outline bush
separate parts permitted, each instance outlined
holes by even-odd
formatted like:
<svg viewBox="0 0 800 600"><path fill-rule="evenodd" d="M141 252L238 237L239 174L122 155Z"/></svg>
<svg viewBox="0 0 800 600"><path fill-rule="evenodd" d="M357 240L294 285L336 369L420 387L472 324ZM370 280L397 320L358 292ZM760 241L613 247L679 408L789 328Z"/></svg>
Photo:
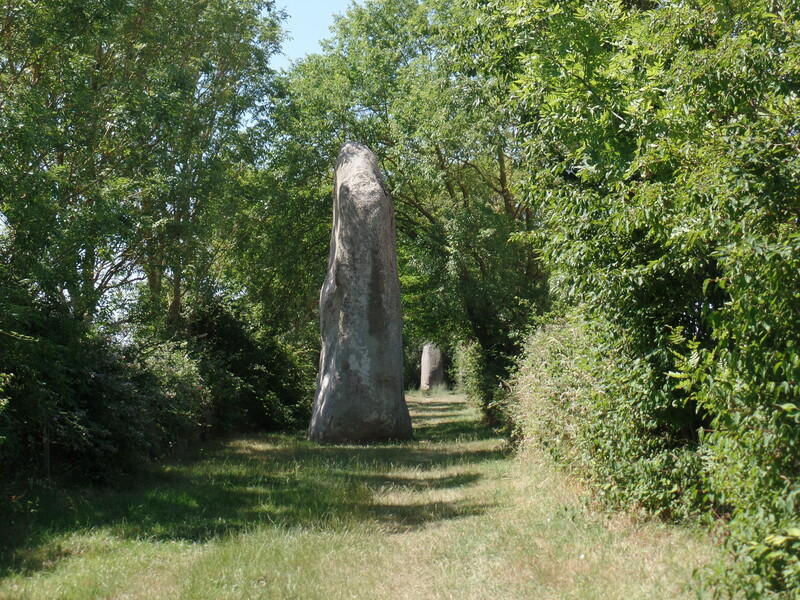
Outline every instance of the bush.
<svg viewBox="0 0 800 600"><path fill-rule="evenodd" d="M590 457L583 444L584 428L590 416L589 400L601 384L594 376L594 356L588 343L589 334L588 325L573 314L562 318L550 317L543 320L541 326L532 333L520 358L512 384L512 400L509 410L515 436L521 443L534 445L548 453L558 464L585 475L590 472Z"/></svg>
<svg viewBox="0 0 800 600"><path fill-rule="evenodd" d="M471 341L457 343L455 351L452 372L456 386L481 407L485 424L489 426L503 429L510 427L510 419L508 415L509 390L508 383L514 364L514 359L511 355L498 353L482 347L479 343Z"/></svg>
<svg viewBox="0 0 800 600"><path fill-rule="evenodd" d="M155 428L155 440L152 454L156 456L177 445L201 437L212 424L210 411L212 395L211 390L201 374L199 366L191 356L185 343L162 342L151 346L139 345L127 349L125 353L138 371L132 381L137 387L137 392L151 399L147 411Z"/></svg>
<svg viewBox="0 0 800 600"><path fill-rule="evenodd" d="M270 336L253 334L231 308L209 307L192 315L190 336L183 340L165 340L146 332L124 336L101 335L82 319L72 318L61 304L48 304L20 286L6 286L0 299L8 309L0 314L0 330L16 333L0 335L0 439L0 467L8 480L21 475L80 480L106 481L138 469L142 464L200 439L208 430L273 429L302 425L309 412L313 371L307 359Z"/></svg>
<svg viewBox="0 0 800 600"><path fill-rule="evenodd" d="M235 307L216 302L209 302L198 306L189 318L187 343L197 358L200 370L211 389L213 421L217 429L275 430L304 426L310 417L310 406L315 380L316 366L309 357L283 343L277 338L265 333L257 335L246 323Z"/></svg>
<svg viewBox="0 0 800 600"><path fill-rule="evenodd" d="M6 398L5 409L0 415L0 434L5 440L0 449L9 476L34 473L65 479L105 481L135 470L143 463L166 452L175 446L197 438L202 430L208 393L194 363L183 348L166 344L146 347L138 345L122 348L115 341L86 332L82 337L58 339L59 329L52 329L49 339L43 335L20 341L15 354L12 377L5 389Z"/></svg>
<svg viewBox="0 0 800 600"><path fill-rule="evenodd" d="M453 377L456 387L469 397L474 398L480 397L481 389L479 373L480 371L480 358L477 344L473 342L461 342L455 346L453 366Z"/></svg>
<svg viewBox="0 0 800 600"><path fill-rule="evenodd" d="M674 376L680 380L689 396L714 417L704 436L704 469L712 498L733 507L729 543L737 559L733 569L728 569L719 579L729 587L743 590L751 599L800 591L800 430L800 349L796 341L800 318L800 295L789 291L800 289L800 238L796 224L783 224L781 216L763 206L753 206L734 227L747 231L717 251L725 276L722 282L730 299L715 315L714 346L705 348L684 331L677 331L674 337L679 363Z"/></svg>
<svg viewBox="0 0 800 600"><path fill-rule="evenodd" d="M59 411L57 424L73 422L80 432L80 442L67 445L58 438L51 440L51 444L64 446L63 453L58 456L58 463L63 468L75 469L76 476L104 480L139 469L145 463L199 438L206 427L206 414L209 398L208 391L196 365L182 345L163 342L151 345L137 344L122 349L106 338L89 339L81 364L76 370L74 407Z"/></svg>
<svg viewBox="0 0 800 600"><path fill-rule="evenodd" d="M576 313L546 318L532 333L512 384L512 400L509 410L518 437L547 451L554 460L581 476L594 482L601 496L612 505L638 508L649 514L670 518L685 516L698 510L701 504L700 456L697 441L687 437L671 417L672 409L665 394L654 393L652 366L635 359L622 341L610 336L609 325L599 318L586 319Z"/></svg>
<svg viewBox="0 0 800 600"><path fill-rule="evenodd" d="M611 325L577 308L566 315L548 317L531 334L515 377L510 412L518 437L545 450L559 464L593 482L601 497L613 505L643 509L648 513L671 519L699 513L728 520L727 542L734 562L727 562L708 578L720 598L732 591L753 599L768 597L790 598L800 583L800 531L797 515L800 487L797 482L800 411L786 394L785 386L770 385L765 374L757 386L742 357L733 369L731 353L705 349L696 341L687 340L680 329L673 333L676 361L670 378L686 393L680 406L669 404L669 387L661 389L653 383L663 381L662 373L630 351ZM674 416L676 410L714 409L708 423L693 439ZM746 352L745 335L739 335L735 353ZM769 355L765 354L751 364L764 365Z"/></svg>

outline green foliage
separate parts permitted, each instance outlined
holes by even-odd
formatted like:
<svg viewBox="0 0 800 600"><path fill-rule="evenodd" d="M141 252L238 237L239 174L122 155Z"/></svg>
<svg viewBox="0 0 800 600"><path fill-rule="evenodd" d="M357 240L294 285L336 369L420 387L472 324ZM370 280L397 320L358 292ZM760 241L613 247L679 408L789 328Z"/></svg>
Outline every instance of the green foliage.
<svg viewBox="0 0 800 600"><path fill-rule="evenodd" d="M125 348L125 355L140 371L139 378L141 395L149 399L150 404L142 407L145 414L152 416L158 437L152 453L155 457L163 454L166 449L194 440L203 435L213 422L210 418L212 398L211 390L201 373L199 366L186 348L186 344L170 343L149 344ZM149 429L138 424L142 431ZM129 379L136 382L134 377Z"/></svg>
<svg viewBox="0 0 800 600"><path fill-rule="evenodd" d="M191 335L188 342L198 360L199 368L211 391L213 416L212 421L218 429L283 429L304 425L310 416L309 401L313 394L313 378L316 366L305 362L277 339L258 333L247 327L242 317L236 310L216 300L197 307L190 316L188 324Z"/></svg>
<svg viewBox="0 0 800 600"><path fill-rule="evenodd" d="M578 473L590 471L591 455L586 447L586 427L594 412L590 407L593 394L604 395L600 391L600 382L595 375L597 357L593 353L589 325L574 314L559 318L553 315L543 317L526 341L512 383L512 402L509 409L515 436L523 444L533 444L549 453L557 463Z"/></svg>
<svg viewBox="0 0 800 600"><path fill-rule="evenodd" d="M277 428L295 427L308 416L310 368L273 338L258 339L232 313L213 307L191 316L192 336L182 343L142 338L126 346L89 332L83 323L41 306L31 311L36 327L27 329L37 337L3 336L1 370L11 373L3 389L4 409L0 414L0 453L6 476L26 472L64 478L108 480L138 469L145 462L197 440L210 430Z"/></svg>
<svg viewBox="0 0 800 600"><path fill-rule="evenodd" d="M475 342L463 342L455 346L453 354L454 354L453 368L454 374L453 378L457 388L461 390L469 397L473 398L480 397L482 392L481 388L482 380L480 376L481 363L480 356L480 352Z"/></svg>
<svg viewBox="0 0 800 600"><path fill-rule="evenodd" d="M636 462L615 462L618 449L598 447L596 458L624 476L618 497L658 510L702 500L712 509L732 515L730 543L738 564L722 582L752 598L797 593L796 548L790 543L774 544L797 526L798 434L791 407L796 404L797 359L794 339L800 317L797 301L797 160L798 100L797 7L795 3L641 2L526 2L501 0L474 3L486 20L463 38L481 70L504 81L511 91L511 106L524 122L525 147L531 170L526 193L547 199L543 248L552 271L551 288L561 297L581 304L591 320L609 322L604 339L607 396L597 437L617 436L624 456L663 457L637 472ZM666 445L671 454L653 453Z"/></svg>
<svg viewBox="0 0 800 600"><path fill-rule="evenodd" d="M511 415L518 438L543 448L559 464L594 483L604 500L616 506L632 506L649 514L672 520L696 513L702 505L699 445L687 443L675 421L664 416L663 396L652 395L652 370L616 337L612 325L598 318L588 320L577 310L563 316L551 315L542 320L528 339L512 385Z"/></svg>
<svg viewBox="0 0 800 600"><path fill-rule="evenodd" d="M258 351L241 370L231 366L232 356L209 350L193 338L186 321L203 297L244 297L233 254L249 231L243 215L252 215L262 190L252 184L262 140L257 125L265 120L273 73L267 64L280 39L279 15L270 1L170 0L163 2L101 0L6 3L0 10L0 373L5 374L0 415L0 452L4 473L104 479L197 438L210 428L230 425L216 421L228 390L208 383L228 376L260 411L250 426L286 426L302 413L297 359L265 331L270 315L260 317L261 331L238 336L240 341L260 336Z"/></svg>
<svg viewBox="0 0 800 600"><path fill-rule="evenodd" d="M329 190L331 166L342 142L353 138L371 147L377 154L395 202L406 341L413 346L435 339L444 348L472 340L481 347L480 391L477 397L489 413L500 382L507 376L519 331L525 328L529 315L545 304L546 282L536 246L521 234L534 226L536 212L519 197L519 149L515 123L497 100L494 87L462 73L459 56L454 50L454 32L476 17L471 9L436 0L395 0L354 6L334 24L332 39L323 44L323 52L300 61L287 73L285 95L276 101L275 133L281 141L270 160L285 169L293 200L282 205L293 215L302 215L304 224L321 246L330 223L329 200L320 192ZM310 236L301 234L292 245L297 255L314 257L307 241ZM300 295L315 298L321 279L311 279L312 269L301 270L310 276ZM412 358L418 350L408 345L406 354Z"/></svg>
<svg viewBox="0 0 800 600"><path fill-rule="evenodd" d="M0 433L6 440L0 448L4 475L28 474L61 479L87 479L105 481L139 468L142 463L199 436L208 395L196 368L184 351L167 346L150 348L138 346L121 348L112 342L89 334L84 325L53 309L47 313L40 307L36 314L36 337L3 344L3 369L13 374L5 389L6 405L0 421Z"/></svg>

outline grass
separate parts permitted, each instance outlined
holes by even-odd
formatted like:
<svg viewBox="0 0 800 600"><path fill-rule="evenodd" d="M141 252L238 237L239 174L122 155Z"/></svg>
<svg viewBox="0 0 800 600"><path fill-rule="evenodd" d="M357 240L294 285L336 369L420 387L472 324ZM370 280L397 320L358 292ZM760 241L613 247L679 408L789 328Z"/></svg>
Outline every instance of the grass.
<svg viewBox="0 0 800 600"><path fill-rule="evenodd" d="M697 532L590 511L580 499L580 490L532 454L510 455L506 442L480 426L477 412L456 394L409 395L417 441L373 446L316 446L297 436L266 435L231 439L197 450L193 456L160 466L125 489L39 490L23 500L3 541L6 547L0 558L0 599L292 599L331 599L664 598L694 597L692 571L715 558L715 547Z"/></svg>

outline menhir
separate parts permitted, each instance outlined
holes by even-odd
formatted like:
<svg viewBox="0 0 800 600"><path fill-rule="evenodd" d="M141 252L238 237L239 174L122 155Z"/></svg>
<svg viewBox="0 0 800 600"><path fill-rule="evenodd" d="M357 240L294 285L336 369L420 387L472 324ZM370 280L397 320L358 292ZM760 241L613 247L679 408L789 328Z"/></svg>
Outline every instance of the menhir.
<svg viewBox="0 0 800 600"><path fill-rule="evenodd" d="M394 207L392 199L384 184L374 154L362 144L348 143L341 148L335 167L333 221L327 276L320 293L320 319L322 346L316 393L308 435L311 440L323 443L361 443L412 438L411 422L404 396L401 305L396 253Z"/></svg>

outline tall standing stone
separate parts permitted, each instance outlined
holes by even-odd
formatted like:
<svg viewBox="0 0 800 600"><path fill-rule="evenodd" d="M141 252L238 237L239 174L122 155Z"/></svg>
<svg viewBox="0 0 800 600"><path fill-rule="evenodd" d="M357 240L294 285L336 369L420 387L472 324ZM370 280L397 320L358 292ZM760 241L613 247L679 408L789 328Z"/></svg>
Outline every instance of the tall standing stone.
<svg viewBox="0 0 800 600"><path fill-rule="evenodd" d="M423 346L421 365L421 371L420 390L427 391L434 387L444 385L444 367L442 354L438 347L432 343L428 343Z"/></svg>
<svg viewBox="0 0 800 600"><path fill-rule="evenodd" d="M412 438L411 422L404 396L401 305L396 253L394 207L392 199L385 187L374 154L362 144L348 143L341 148L335 169L333 223L327 275L320 293L320 319L322 346L316 392L308 438L323 443L358 443Z"/></svg>

